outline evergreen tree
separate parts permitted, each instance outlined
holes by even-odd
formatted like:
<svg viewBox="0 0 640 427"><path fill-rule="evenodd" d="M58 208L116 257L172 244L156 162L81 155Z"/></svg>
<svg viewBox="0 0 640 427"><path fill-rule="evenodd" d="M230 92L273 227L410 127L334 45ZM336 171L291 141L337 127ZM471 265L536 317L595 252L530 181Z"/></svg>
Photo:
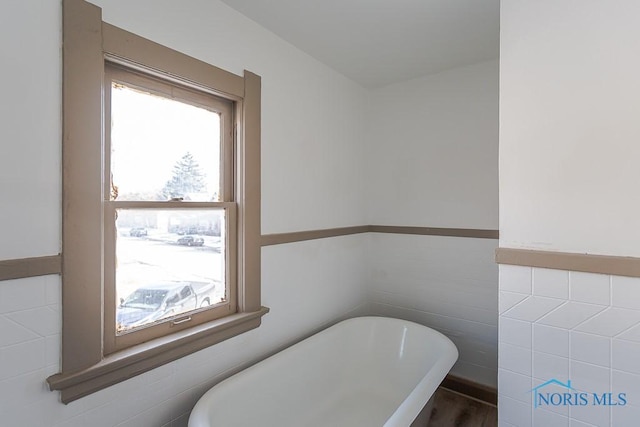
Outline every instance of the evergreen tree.
<svg viewBox="0 0 640 427"><path fill-rule="evenodd" d="M185 198L188 193L197 193L206 191L205 175L201 170L199 165L191 153L187 152L181 159L177 161L173 168L173 174L170 180L165 185L161 192L164 200L174 198Z"/></svg>

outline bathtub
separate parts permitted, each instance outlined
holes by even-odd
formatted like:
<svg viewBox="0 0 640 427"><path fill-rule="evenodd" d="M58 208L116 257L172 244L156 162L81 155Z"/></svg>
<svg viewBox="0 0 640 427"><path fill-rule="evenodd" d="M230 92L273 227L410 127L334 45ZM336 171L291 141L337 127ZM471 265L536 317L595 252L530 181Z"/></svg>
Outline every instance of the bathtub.
<svg viewBox="0 0 640 427"><path fill-rule="evenodd" d="M425 426L430 414L431 396L457 359L458 352L455 346L447 337L427 327L403 320L380 317L360 317L343 321L300 342L266 359L214 386L199 399L189 418L188 427L271 426L285 427L318 426L370 427Z"/></svg>

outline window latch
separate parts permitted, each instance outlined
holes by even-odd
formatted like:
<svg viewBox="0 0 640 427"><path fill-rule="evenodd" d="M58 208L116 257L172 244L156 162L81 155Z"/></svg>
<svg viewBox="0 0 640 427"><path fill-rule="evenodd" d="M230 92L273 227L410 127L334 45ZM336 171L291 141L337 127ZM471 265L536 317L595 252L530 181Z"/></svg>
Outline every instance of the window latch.
<svg viewBox="0 0 640 427"><path fill-rule="evenodd" d="M191 316L190 316L177 320L173 321L172 324L173 326L188 322L192 320Z"/></svg>

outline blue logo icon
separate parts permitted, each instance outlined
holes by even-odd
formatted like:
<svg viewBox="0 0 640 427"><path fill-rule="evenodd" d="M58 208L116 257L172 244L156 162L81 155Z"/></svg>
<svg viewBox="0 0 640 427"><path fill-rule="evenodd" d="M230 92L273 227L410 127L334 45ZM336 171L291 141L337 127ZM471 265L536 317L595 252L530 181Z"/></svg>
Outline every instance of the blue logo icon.
<svg viewBox="0 0 640 427"><path fill-rule="evenodd" d="M580 391L575 389L572 385L570 379L565 383L553 378L535 387L529 391L533 396L535 409L541 406L587 406L591 405L596 406L625 406L627 403L626 393L617 393L607 392L601 393Z"/></svg>

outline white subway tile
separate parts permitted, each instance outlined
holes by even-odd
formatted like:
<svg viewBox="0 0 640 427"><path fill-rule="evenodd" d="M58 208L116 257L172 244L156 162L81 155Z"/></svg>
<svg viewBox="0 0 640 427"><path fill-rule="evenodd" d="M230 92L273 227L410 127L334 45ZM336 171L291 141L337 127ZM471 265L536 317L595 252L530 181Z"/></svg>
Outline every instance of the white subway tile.
<svg viewBox="0 0 640 427"><path fill-rule="evenodd" d="M498 405L499 421L509 423L519 427L532 427L532 412L531 403L526 403L512 399L501 394L498 399Z"/></svg>
<svg viewBox="0 0 640 427"><path fill-rule="evenodd" d="M36 339L40 337L36 333L13 321L5 315L0 315L0 348Z"/></svg>
<svg viewBox="0 0 640 427"><path fill-rule="evenodd" d="M607 427L611 426L610 422L611 414L611 408L607 406L601 406L588 405L584 406L574 406L570 407L570 417L574 419L588 423L592 423L592 425L599 427Z"/></svg>
<svg viewBox="0 0 640 427"><path fill-rule="evenodd" d="M544 325L537 323L533 327L533 348L535 351L547 353L565 357L569 357L569 333L566 329L562 329Z"/></svg>
<svg viewBox="0 0 640 427"><path fill-rule="evenodd" d="M640 342L640 324L639 324L630 328L617 336L615 337L625 340Z"/></svg>
<svg viewBox="0 0 640 427"><path fill-rule="evenodd" d="M570 422L569 427L599 427L592 424L583 422L575 419L571 419L570 417Z"/></svg>
<svg viewBox="0 0 640 427"><path fill-rule="evenodd" d="M601 274L597 274L571 271L570 274L570 300L594 304L610 305L610 276Z"/></svg>
<svg viewBox="0 0 640 427"><path fill-rule="evenodd" d="M605 367L609 367L611 363L610 351L611 343L611 339L595 335L575 331L571 331L570 336L570 354L572 359L581 361Z"/></svg>
<svg viewBox="0 0 640 427"><path fill-rule="evenodd" d="M618 370L624 371L637 374L640 374L640 343L623 340L614 338L612 348L612 368Z"/></svg>
<svg viewBox="0 0 640 427"><path fill-rule="evenodd" d="M637 375L626 372L616 370L612 370L612 388L611 392L615 395L619 393L626 393L627 402L628 404L640 407L640 375Z"/></svg>
<svg viewBox="0 0 640 427"><path fill-rule="evenodd" d="M570 378L572 382L572 386L577 390L589 393L606 393L610 391L610 369L603 367L585 363L574 360L570 360Z"/></svg>
<svg viewBox="0 0 640 427"><path fill-rule="evenodd" d="M525 403L530 404L532 397L531 393L532 385L532 379L529 375L524 375L502 369L499 369L498 376L498 389L500 394Z"/></svg>
<svg viewBox="0 0 640 427"><path fill-rule="evenodd" d="M50 366L54 365L58 368L60 364L61 346L61 335L52 335L45 338L45 343L46 349L45 366Z"/></svg>
<svg viewBox="0 0 640 427"><path fill-rule="evenodd" d="M498 291L495 282L490 289L483 288L484 284L478 283L477 287L438 279L430 280L428 286L424 286L424 280L422 277L419 282L407 287L407 293L410 291L422 300L435 297L437 299L454 302L461 305L489 310L496 312L498 303L497 298Z"/></svg>
<svg viewBox="0 0 640 427"><path fill-rule="evenodd" d="M173 420L172 419L171 427L188 427L188 421L190 414L190 412L183 414L179 417Z"/></svg>
<svg viewBox="0 0 640 427"><path fill-rule="evenodd" d="M171 422L171 411L170 402L165 402L155 406L145 411L141 412L119 424L118 427L129 427L152 426L159 426Z"/></svg>
<svg viewBox="0 0 640 427"><path fill-rule="evenodd" d="M557 299L531 296L511 309L505 312L503 316L525 321L533 322L549 313L561 305L564 301Z"/></svg>
<svg viewBox="0 0 640 427"><path fill-rule="evenodd" d="M569 405L559 405L555 406L551 405L545 405L544 410L558 414L565 417L569 417ZM553 386L553 389L545 390L551 392L560 392L562 393L566 391L566 389L560 388ZM534 387L538 386L549 380L544 381L541 379L534 379L533 382ZM559 381L566 382L566 379L558 379Z"/></svg>
<svg viewBox="0 0 640 427"><path fill-rule="evenodd" d="M45 303L48 305L62 305L61 290L61 276L57 275L50 275L45 277Z"/></svg>
<svg viewBox="0 0 640 427"><path fill-rule="evenodd" d="M576 327L577 331L587 332L608 337L613 337L630 328L634 325L640 323L640 311L627 309L610 307L582 323Z"/></svg>
<svg viewBox="0 0 640 427"><path fill-rule="evenodd" d="M41 411L35 410L26 406L21 405L19 406L15 406L2 413L2 425L4 426L37 427L50 425L51 420L49 415Z"/></svg>
<svg viewBox="0 0 640 427"><path fill-rule="evenodd" d="M640 278L635 278L619 276L612 276L612 305L618 307L640 310Z"/></svg>
<svg viewBox="0 0 640 427"><path fill-rule="evenodd" d="M533 294L539 296L543 296L564 299L568 299L569 293L569 274L567 271L539 268L533 268Z"/></svg>
<svg viewBox="0 0 640 427"><path fill-rule="evenodd" d="M497 343L485 343L463 337L450 337L458 349L460 355L458 360L485 367L496 368L497 356Z"/></svg>
<svg viewBox="0 0 640 427"><path fill-rule="evenodd" d="M499 267L499 287L500 291L508 291L526 294L531 294L532 288L532 268L528 267L508 265L501 264Z"/></svg>
<svg viewBox="0 0 640 427"><path fill-rule="evenodd" d="M532 323L513 319L506 317L500 319L499 332L499 341L515 345L526 348L531 348L532 336Z"/></svg>
<svg viewBox="0 0 640 427"><path fill-rule="evenodd" d="M539 408L535 408L533 411L533 426L548 427L569 427L569 418L565 416Z"/></svg>
<svg viewBox="0 0 640 427"><path fill-rule="evenodd" d="M32 372L7 379L0 382L0 396L3 396L0 400L0 414L9 411L14 407L27 405L38 401L46 397L48 392L45 383L45 375L43 370L37 370Z"/></svg>
<svg viewBox="0 0 640 427"><path fill-rule="evenodd" d="M532 383L533 387L537 390L532 390L532 399L535 403L536 399L539 406L534 405L534 409L539 408L567 417L569 416L569 409L568 405L547 405L538 398L538 393L563 393L567 392L567 388L553 382L553 380L557 381L563 384L567 384L570 380L567 373L555 372L561 375L552 376L553 372L549 372L550 375L543 378L533 378ZM547 364L554 359L550 359L546 362ZM565 370L568 372L568 368Z"/></svg>
<svg viewBox="0 0 640 427"><path fill-rule="evenodd" d="M37 308L19 311L7 314L6 316L15 322L33 331L43 337L61 333L61 312L50 306L43 306Z"/></svg>
<svg viewBox="0 0 640 427"><path fill-rule="evenodd" d="M45 338L41 338L36 340L18 344L8 347L0 348L0 376L0 380L41 369L45 367L46 353Z"/></svg>
<svg viewBox="0 0 640 427"><path fill-rule="evenodd" d="M532 352L528 349L504 343L499 343L499 367L505 369L525 375L531 375Z"/></svg>
<svg viewBox="0 0 640 427"><path fill-rule="evenodd" d="M397 305L445 316L463 319L465 320L484 323L497 326L498 320L498 312L461 305L454 301L450 302L445 301L438 297L432 296L432 297L420 299L417 298L403 297L405 301L398 304Z"/></svg>
<svg viewBox="0 0 640 427"><path fill-rule="evenodd" d="M581 323L591 318L606 308L606 306L597 305L574 302L568 302L549 314L545 316L538 321L540 324L567 329L572 329Z"/></svg>
<svg viewBox="0 0 640 427"><path fill-rule="evenodd" d="M0 287L0 314L40 307L46 304L46 300L45 291L47 282L44 276L3 281Z"/></svg>
<svg viewBox="0 0 640 427"><path fill-rule="evenodd" d="M550 380L554 378L563 381L563 379L569 378L569 358L561 357L545 353L533 352L533 372L534 382Z"/></svg>
<svg viewBox="0 0 640 427"><path fill-rule="evenodd" d="M503 291L499 291L499 313L502 314L516 305L527 298L528 296L527 294L523 294Z"/></svg>
<svg viewBox="0 0 640 427"><path fill-rule="evenodd" d="M640 421L640 406L624 405L626 406L620 406L612 407L611 410L612 423L611 424L612 427L624 426L630 426L634 427L639 425Z"/></svg>

